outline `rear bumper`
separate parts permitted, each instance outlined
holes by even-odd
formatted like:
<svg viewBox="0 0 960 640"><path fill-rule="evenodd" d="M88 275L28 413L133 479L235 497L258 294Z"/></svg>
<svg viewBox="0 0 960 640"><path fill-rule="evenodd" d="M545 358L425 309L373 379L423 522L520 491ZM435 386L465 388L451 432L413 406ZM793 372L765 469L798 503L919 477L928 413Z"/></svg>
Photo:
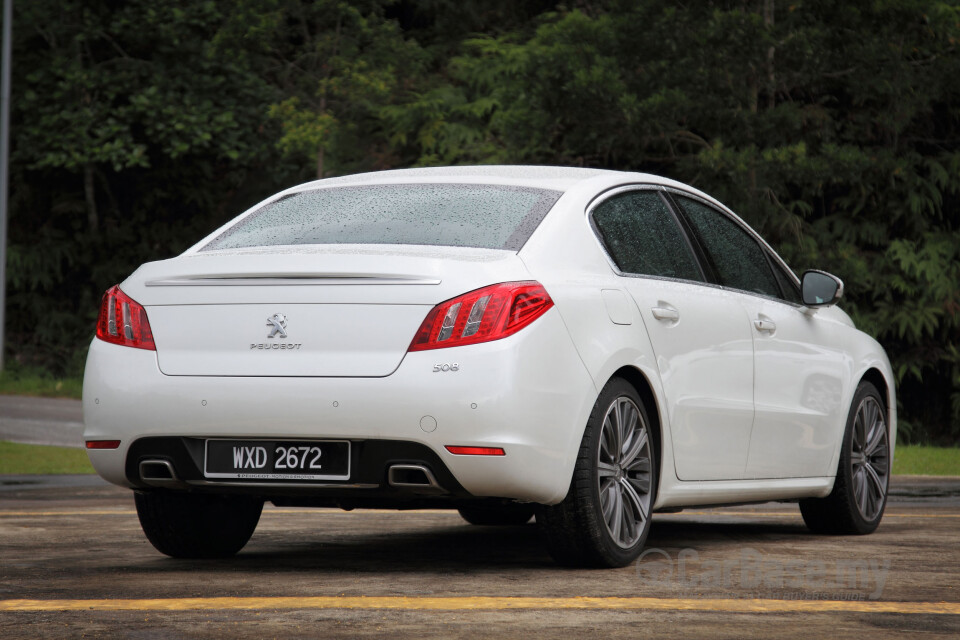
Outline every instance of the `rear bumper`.
<svg viewBox="0 0 960 640"><path fill-rule="evenodd" d="M127 452L125 467L126 479L131 486L144 489L157 488L206 492L255 494L280 504L354 507L390 505L403 508L413 505L454 506L475 498L460 485L440 458L426 446L418 443L382 439L353 441L351 449L350 479L345 481L317 481L237 480L204 477L205 439L174 436L140 438L132 442Z"/></svg>
<svg viewBox="0 0 960 640"><path fill-rule="evenodd" d="M95 469L107 480L123 486L139 486L128 471L130 446L146 437L231 438L349 439L359 450L381 441L421 445L433 458L438 474L450 473L449 492L468 496L508 498L549 504L559 502L566 494L584 427L597 392L556 311L551 311L525 330L506 339L485 344L407 354L394 374L383 378L243 377L166 376L158 369L156 353L93 341L88 356L83 395L85 439L120 439L118 450L88 450ZM378 476L371 471L359 484L356 476L338 486L317 488L317 494L353 496L375 489L356 486L375 484L386 490L386 470ZM457 456L446 451L445 445L503 447L505 456ZM434 364L458 363L457 371L434 371ZM197 477L197 485L216 486ZM233 482L229 485L239 490L243 483Z"/></svg>

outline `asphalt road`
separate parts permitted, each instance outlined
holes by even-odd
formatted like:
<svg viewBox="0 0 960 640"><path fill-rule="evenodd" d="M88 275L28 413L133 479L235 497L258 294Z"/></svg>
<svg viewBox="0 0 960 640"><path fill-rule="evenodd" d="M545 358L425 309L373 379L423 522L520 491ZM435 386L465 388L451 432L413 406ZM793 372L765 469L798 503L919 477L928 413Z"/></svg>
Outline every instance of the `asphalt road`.
<svg viewBox="0 0 960 640"><path fill-rule="evenodd" d="M141 533L130 491L108 485L95 476L0 476L0 638L375 638L634 637L900 637L906 634L950 638L960 637L960 479L894 477L886 516L876 534L860 537L817 537L806 531L795 505L781 504L691 510L656 516L646 552L635 565L617 570L572 570L556 567L541 547L536 526L483 528L465 524L454 511L394 512L266 508L254 538L235 559L214 561L177 561L158 554ZM0 439L81 447L78 401L0 397Z"/></svg>
<svg viewBox="0 0 960 640"><path fill-rule="evenodd" d="M214 561L177 561L158 554L142 536L129 491L107 485L75 487L7 476L0 497L0 638L265 638L406 638L718 637L899 637L906 634L955 639L960 631L960 479L894 479L894 493L879 531L863 537L823 537L807 533L795 505L782 504L695 510L655 516L647 553L636 565L617 570L569 570L555 566L540 545L536 526L483 528L468 525L452 512L345 511L267 508L252 541L235 559Z"/></svg>
<svg viewBox="0 0 960 640"><path fill-rule="evenodd" d="M52 445L83 448L82 432L83 428L81 405L79 400L60 398L41 398L0 395L0 440L20 443Z"/></svg>

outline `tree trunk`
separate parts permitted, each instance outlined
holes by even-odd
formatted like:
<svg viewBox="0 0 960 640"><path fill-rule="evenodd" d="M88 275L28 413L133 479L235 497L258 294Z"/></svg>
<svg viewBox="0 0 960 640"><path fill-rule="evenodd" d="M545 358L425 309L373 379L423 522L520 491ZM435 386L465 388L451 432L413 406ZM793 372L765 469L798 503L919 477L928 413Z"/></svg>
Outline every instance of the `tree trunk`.
<svg viewBox="0 0 960 640"><path fill-rule="evenodd" d="M775 105L776 97L776 85L774 61L775 51L775 46L771 44L767 51L767 58L766 62L767 72L767 107L772 109ZM774 25L774 18L775 0L764 0L764 7L763 11L764 25L768 32L772 32Z"/></svg>
<svg viewBox="0 0 960 640"><path fill-rule="evenodd" d="M84 167L84 188L89 231L96 232L99 226L99 219L97 207L94 180L94 167L92 163L87 163Z"/></svg>
<svg viewBox="0 0 960 640"><path fill-rule="evenodd" d="M321 115L326 114L327 104L327 84L332 72L332 67L327 65L321 86L320 107L319 111ZM323 179L324 175L324 141L318 146L317 155L317 179ZM342 14L338 13L333 47L331 57L335 57L338 53L342 22Z"/></svg>

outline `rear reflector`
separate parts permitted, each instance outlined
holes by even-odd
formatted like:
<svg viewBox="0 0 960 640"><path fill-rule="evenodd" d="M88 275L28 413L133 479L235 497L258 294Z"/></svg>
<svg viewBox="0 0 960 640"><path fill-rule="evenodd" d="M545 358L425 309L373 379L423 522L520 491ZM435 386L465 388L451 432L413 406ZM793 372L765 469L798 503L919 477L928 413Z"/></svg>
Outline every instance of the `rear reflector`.
<svg viewBox="0 0 960 640"><path fill-rule="evenodd" d="M125 294L116 284L106 291L102 300L97 326L96 337L109 343L149 350L156 350L152 332L145 309L138 303Z"/></svg>
<svg viewBox="0 0 960 640"><path fill-rule="evenodd" d="M458 455L469 455L492 456L504 456L505 452L503 448L466 446L452 446L448 445L444 447L451 453Z"/></svg>
<svg viewBox="0 0 960 640"><path fill-rule="evenodd" d="M522 281L497 284L470 292L439 304L430 311L418 330L409 348L411 352L481 343L501 339L518 332L549 310L554 303L542 285L535 281Z"/></svg>
<svg viewBox="0 0 960 640"><path fill-rule="evenodd" d="M119 448L121 441L119 440L93 440L89 441L86 441L86 449L115 449Z"/></svg>

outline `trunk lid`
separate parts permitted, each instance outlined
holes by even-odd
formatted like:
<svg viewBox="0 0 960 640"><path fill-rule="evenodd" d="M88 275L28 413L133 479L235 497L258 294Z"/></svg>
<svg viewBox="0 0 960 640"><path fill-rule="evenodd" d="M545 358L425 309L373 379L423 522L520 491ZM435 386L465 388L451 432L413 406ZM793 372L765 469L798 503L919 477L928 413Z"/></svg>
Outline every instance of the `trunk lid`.
<svg viewBox="0 0 960 640"><path fill-rule="evenodd" d="M144 265L120 286L123 291L146 308L156 344L159 367L164 374L191 376L302 376L387 377L399 366L418 328L433 305L468 291L497 282L530 279L527 270L513 251L433 247L323 247L297 247L295 251L269 250L245 250L188 254L171 260Z"/></svg>

